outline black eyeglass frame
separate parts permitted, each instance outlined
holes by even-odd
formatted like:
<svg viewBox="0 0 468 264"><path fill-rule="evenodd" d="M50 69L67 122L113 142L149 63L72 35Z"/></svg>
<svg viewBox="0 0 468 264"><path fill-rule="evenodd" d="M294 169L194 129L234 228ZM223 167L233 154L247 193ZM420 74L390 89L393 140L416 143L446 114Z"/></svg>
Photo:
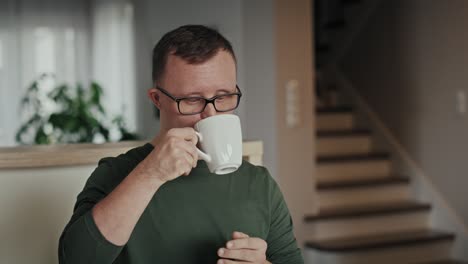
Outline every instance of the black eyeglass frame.
<svg viewBox="0 0 468 264"><path fill-rule="evenodd" d="M217 112L228 112L234 110L239 107L241 96L242 98L242 93L238 85L236 85L237 93L230 93L217 95L213 97L208 99L200 96L180 97L173 96L173 95L163 88L159 86L154 87L159 90L164 94L173 100L177 103L178 110L181 115L195 115L203 112L208 104L212 103L214 107ZM187 99L201 99L205 100L205 104L201 111L195 113L185 114L181 112L180 107L180 103L182 100L186 100ZM235 107L231 109L221 111L216 108L215 101L218 98L224 96L231 96L234 95L238 95L237 102Z"/></svg>

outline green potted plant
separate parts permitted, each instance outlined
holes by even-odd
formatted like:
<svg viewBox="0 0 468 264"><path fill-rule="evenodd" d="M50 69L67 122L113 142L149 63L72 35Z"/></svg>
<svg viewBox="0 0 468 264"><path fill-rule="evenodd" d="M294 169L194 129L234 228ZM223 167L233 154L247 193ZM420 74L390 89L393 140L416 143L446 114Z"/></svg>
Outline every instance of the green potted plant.
<svg viewBox="0 0 468 264"><path fill-rule="evenodd" d="M65 84L60 85L48 90L44 88L48 82L55 79L54 75L50 74L43 74L29 86L21 102L21 109L26 121L21 125L16 134L16 142L23 144L43 144L66 143L82 143L89 142L98 143L110 141L110 130L116 130L120 134L118 140L134 140L138 138L136 134L130 132L126 129L124 120L121 115L115 117L111 120L108 119L106 112L101 103L101 98L103 95L103 90L101 86L94 82L91 83L89 89L84 89L79 83L75 88Z"/></svg>

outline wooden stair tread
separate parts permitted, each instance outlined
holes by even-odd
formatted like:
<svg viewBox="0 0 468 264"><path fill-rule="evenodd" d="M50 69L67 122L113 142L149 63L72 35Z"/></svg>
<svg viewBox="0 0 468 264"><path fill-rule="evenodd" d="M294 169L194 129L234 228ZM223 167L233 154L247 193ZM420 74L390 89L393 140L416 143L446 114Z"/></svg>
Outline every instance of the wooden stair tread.
<svg viewBox="0 0 468 264"><path fill-rule="evenodd" d="M430 210L431 206L430 204L413 201L395 201L397 202L376 203L372 204L358 205L340 206L325 208L320 209L319 214L315 215L306 216L305 219L306 222L311 222L321 220L362 217L401 213L411 212L418 211L426 211Z"/></svg>
<svg viewBox="0 0 468 264"><path fill-rule="evenodd" d="M368 178L348 180L337 180L325 182L317 182L317 190L330 190L350 188L371 187L377 186L381 186L393 184L408 184L410 180L408 177L402 176L388 176L390 177L378 178Z"/></svg>
<svg viewBox="0 0 468 264"><path fill-rule="evenodd" d="M353 109L349 106L339 106L335 107L318 107L316 110L317 113L322 114L336 114L347 113L351 113Z"/></svg>
<svg viewBox="0 0 468 264"><path fill-rule="evenodd" d="M353 236L338 238L318 240L310 240L305 243L306 248L315 249L324 251L343 252L367 250L403 246L448 240L454 240L455 236L453 233L433 230L412 230L410 231L406 231L376 234L361 236Z"/></svg>
<svg viewBox="0 0 468 264"><path fill-rule="evenodd" d="M321 138L334 137L340 137L359 136L367 136L371 135L371 131L368 129L352 129L350 130L333 130L327 131L325 130L321 131L317 131L316 135Z"/></svg>
<svg viewBox="0 0 468 264"><path fill-rule="evenodd" d="M388 159L390 158L390 154L386 152L371 152L373 153L357 154L347 154L339 155L325 156L321 156L317 157L317 162L320 163L346 162L361 161L382 160Z"/></svg>

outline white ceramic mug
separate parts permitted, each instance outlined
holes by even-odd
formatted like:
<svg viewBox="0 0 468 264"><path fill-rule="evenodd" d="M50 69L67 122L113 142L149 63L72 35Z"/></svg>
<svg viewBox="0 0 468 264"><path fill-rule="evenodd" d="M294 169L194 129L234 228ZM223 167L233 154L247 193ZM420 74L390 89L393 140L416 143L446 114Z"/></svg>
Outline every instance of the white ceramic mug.
<svg viewBox="0 0 468 264"><path fill-rule="evenodd" d="M200 158L206 161L210 172L217 174L227 174L235 171L242 165L242 135L240 121L237 115L230 114L222 114L220 115L212 116L199 121L195 125L199 142L201 149L196 149Z"/></svg>

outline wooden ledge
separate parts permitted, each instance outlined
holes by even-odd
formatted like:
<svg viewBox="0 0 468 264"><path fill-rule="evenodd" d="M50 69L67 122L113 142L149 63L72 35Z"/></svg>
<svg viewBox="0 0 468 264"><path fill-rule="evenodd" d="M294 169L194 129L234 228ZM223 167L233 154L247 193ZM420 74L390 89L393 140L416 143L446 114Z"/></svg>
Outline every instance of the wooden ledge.
<svg viewBox="0 0 468 264"><path fill-rule="evenodd" d="M32 146L5 147L0 149L0 169L16 169L25 168L48 167L68 166L97 164L98 160L104 157L116 156L127 151L132 148L144 145L147 141L126 141L124 142L98 144L68 144L64 145ZM243 154L245 159L257 165L261 165L261 159L263 155L263 145L261 141L249 141L243 143Z"/></svg>

